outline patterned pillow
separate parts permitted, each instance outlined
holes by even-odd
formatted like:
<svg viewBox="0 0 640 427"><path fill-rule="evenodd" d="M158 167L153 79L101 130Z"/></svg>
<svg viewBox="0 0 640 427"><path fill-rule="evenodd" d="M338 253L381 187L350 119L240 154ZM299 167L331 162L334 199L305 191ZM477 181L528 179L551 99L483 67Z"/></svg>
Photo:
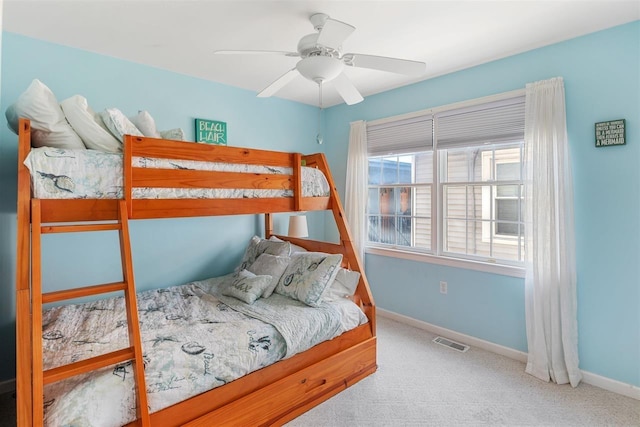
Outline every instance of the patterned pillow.
<svg viewBox="0 0 640 427"><path fill-rule="evenodd" d="M226 286L222 293L224 295L234 297L248 304L252 304L261 296L264 291L271 283L272 277L267 275L256 275L246 270L241 270L231 283Z"/></svg>
<svg viewBox="0 0 640 427"><path fill-rule="evenodd" d="M276 242L262 239L255 235L250 241L239 266L235 270L235 272L245 269L255 262L255 261L261 254L266 253L278 256L289 256L290 254L291 246L289 242Z"/></svg>
<svg viewBox="0 0 640 427"><path fill-rule="evenodd" d="M109 109L106 109L100 114L106 127L120 142L124 142L124 135L144 136L122 112L114 107Z"/></svg>
<svg viewBox="0 0 640 427"><path fill-rule="evenodd" d="M277 293L297 300L313 307L317 307L322 301L322 297L326 290L333 282L340 266L342 259L342 254L329 254L317 252L299 252L291 255L291 261L279 281L275 291Z"/></svg>
<svg viewBox="0 0 640 427"><path fill-rule="evenodd" d="M266 253L262 253L247 269L248 271L257 275L268 275L272 276L271 284L265 290L262 295L262 298L266 298L270 297L278 283L280 278L288 265L290 261L290 257L277 256Z"/></svg>

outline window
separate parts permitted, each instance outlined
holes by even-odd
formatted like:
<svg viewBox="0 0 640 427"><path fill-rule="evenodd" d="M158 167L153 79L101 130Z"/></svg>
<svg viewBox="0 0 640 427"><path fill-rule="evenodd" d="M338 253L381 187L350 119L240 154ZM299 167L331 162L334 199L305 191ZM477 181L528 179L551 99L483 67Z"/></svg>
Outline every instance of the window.
<svg viewBox="0 0 640 427"><path fill-rule="evenodd" d="M429 250L431 246L431 202L432 184L432 152L408 155L369 157L368 220L368 242L398 246L409 247L419 250Z"/></svg>
<svg viewBox="0 0 640 427"><path fill-rule="evenodd" d="M520 265L524 258L523 195L522 162L524 139L524 96L509 96L497 101L479 102L468 106L436 109L396 118L385 119L369 124L367 130L369 165L369 175L367 216L369 245L493 263Z"/></svg>
<svg viewBox="0 0 640 427"><path fill-rule="evenodd" d="M522 193L521 162L523 142L515 144L502 144L439 151L442 168L442 197L443 239L442 252L448 255L480 260L500 260L504 262L523 262Z"/></svg>

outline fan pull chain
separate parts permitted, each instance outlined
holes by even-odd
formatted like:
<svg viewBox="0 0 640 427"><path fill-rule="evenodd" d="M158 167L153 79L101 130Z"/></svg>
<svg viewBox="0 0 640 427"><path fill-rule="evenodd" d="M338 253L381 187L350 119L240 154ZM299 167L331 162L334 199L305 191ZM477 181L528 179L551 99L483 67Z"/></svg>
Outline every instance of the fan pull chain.
<svg viewBox="0 0 640 427"><path fill-rule="evenodd" d="M318 144L322 144L323 142L323 137L321 133L322 117L322 109L323 105L322 98L322 80L318 80L319 90L319 102L318 123L318 131L316 136L316 140Z"/></svg>

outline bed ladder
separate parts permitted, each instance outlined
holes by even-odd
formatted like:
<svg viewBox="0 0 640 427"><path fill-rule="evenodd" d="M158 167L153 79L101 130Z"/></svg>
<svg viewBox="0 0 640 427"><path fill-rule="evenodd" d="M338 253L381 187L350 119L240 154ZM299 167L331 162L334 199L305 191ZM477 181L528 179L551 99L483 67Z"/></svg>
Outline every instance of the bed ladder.
<svg viewBox="0 0 640 427"><path fill-rule="evenodd" d="M133 271L126 202L122 200L118 202L118 218L116 222L93 224L89 223L60 225L42 225L40 200L32 199L32 228L31 237L32 259L31 267L32 285L31 326L33 356L32 361L33 426L43 426L44 410L44 385L112 365L132 360L134 368L134 378L136 385L138 422L143 426L150 426L150 419L147 401L143 358ZM124 292L128 325L129 347L44 371L43 365L42 330L42 308L43 304L108 293L117 291ZM110 283L58 291L42 294L41 249L41 234L59 233L108 231L119 231L123 278L122 282Z"/></svg>

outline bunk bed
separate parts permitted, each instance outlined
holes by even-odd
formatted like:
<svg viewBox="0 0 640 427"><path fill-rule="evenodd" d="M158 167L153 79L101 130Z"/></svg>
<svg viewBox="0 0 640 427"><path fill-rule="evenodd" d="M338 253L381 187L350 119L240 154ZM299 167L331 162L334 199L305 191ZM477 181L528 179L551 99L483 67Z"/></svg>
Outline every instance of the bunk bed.
<svg viewBox="0 0 640 427"><path fill-rule="evenodd" d="M19 426L38 426L43 424L43 386L127 361L132 366L136 387L136 420L128 424L145 426L280 425L296 417L371 374L377 369L376 354L375 305L359 258L353 247L339 197L323 154L304 155L245 148L217 146L126 135L122 160L122 191L113 198L38 199L34 195L31 173L25 164L31 150L31 129L29 120L19 119L18 170L16 316L17 356L17 420ZM149 413L144 365L145 361L140 329L128 225L128 220L263 213L265 226L265 239L281 239L308 251L341 255L341 267L361 273L352 299L366 317L366 322L309 349L155 412ZM129 347L50 369L43 364L43 304L106 293L123 292ZM124 281L46 293L42 293L41 236L48 233L87 232L115 230L119 235ZM327 210L333 214L340 236L339 244L274 235L272 214L276 213ZM241 189L286 190L283 195L274 196L269 193L231 198L214 198L186 196L182 198L140 198L139 188ZM188 170L184 168L164 169L142 167L134 160L142 158L165 159L247 165L260 165L278 169L276 173ZM307 197L303 192L303 166L320 170L328 182L329 194Z"/></svg>

